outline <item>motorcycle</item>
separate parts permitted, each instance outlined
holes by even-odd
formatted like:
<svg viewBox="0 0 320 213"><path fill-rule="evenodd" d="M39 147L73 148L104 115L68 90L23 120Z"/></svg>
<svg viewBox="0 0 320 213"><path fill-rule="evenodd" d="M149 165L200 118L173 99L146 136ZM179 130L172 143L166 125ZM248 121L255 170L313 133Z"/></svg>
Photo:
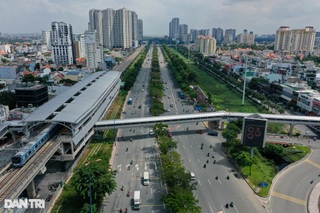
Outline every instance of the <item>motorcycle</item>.
<svg viewBox="0 0 320 213"><path fill-rule="evenodd" d="M130 195L130 191L128 191L127 196L128 198Z"/></svg>
<svg viewBox="0 0 320 213"><path fill-rule="evenodd" d="M125 190L124 189L123 185L121 188L121 191Z"/></svg>

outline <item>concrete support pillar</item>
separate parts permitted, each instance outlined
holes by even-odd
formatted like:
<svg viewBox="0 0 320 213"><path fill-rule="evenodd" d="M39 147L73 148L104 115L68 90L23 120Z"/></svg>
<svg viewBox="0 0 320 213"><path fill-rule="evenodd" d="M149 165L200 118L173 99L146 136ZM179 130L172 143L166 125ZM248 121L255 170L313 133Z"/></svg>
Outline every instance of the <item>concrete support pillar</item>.
<svg viewBox="0 0 320 213"><path fill-rule="evenodd" d="M221 131L223 131L225 127L224 124L225 126L225 122L223 121L220 122L220 127Z"/></svg>
<svg viewBox="0 0 320 213"><path fill-rule="evenodd" d="M290 136L294 135L293 134L293 132L294 124L290 124L289 135Z"/></svg>
<svg viewBox="0 0 320 213"><path fill-rule="evenodd" d="M36 193L35 188L34 180L32 180L29 185L28 185L26 189L27 191L28 198L29 198L31 199L36 197Z"/></svg>

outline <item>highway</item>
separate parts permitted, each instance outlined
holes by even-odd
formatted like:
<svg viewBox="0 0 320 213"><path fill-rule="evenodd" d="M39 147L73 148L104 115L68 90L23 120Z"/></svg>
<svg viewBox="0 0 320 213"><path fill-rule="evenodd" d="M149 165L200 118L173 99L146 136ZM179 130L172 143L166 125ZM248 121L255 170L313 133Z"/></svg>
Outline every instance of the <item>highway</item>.
<svg viewBox="0 0 320 213"><path fill-rule="evenodd" d="M185 166L186 170L194 172L196 176L197 188L194 193L199 202L203 212L215 213L221 211L229 213L249 212L307 212L306 205L308 194L319 179L320 160L317 158L320 146L315 142L311 142L315 149L308 159L282 172L275 180L271 190L271 196L266 199L259 198L252 190L227 159L220 147L223 140L220 131L218 137L207 135L208 130L204 123L179 124L170 125L169 128L173 135L173 140L178 141L178 149ZM149 135L150 128L137 127L118 130L116 152L112 168L118 171L116 179L118 187L116 191L104 201L103 212L114 212L127 208L131 210L133 193L136 189L141 191L142 206L140 212L167 212L160 198L166 191L165 185L161 182L160 163L154 137ZM149 110L151 98L149 94L150 72L152 52L151 48L135 83L128 96L134 100L132 105L125 105L121 118L135 118L151 116ZM165 95L162 100L167 111L163 115L189 114L194 113L192 106L178 96L179 88L167 67L160 49L158 49L161 75L163 81ZM143 186L142 181L143 171L149 171L151 182L149 186ZM226 204L233 202L234 206L226 208ZM197 134L197 130L203 130L204 134ZM119 190L124 185L124 191ZM129 165L132 159L134 164ZM129 190L130 196L126 197ZM203 149L200 148L203 143Z"/></svg>
<svg viewBox="0 0 320 213"><path fill-rule="evenodd" d="M103 203L103 212L116 212L127 207L130 212L133 210L131 207L134 191L141 190L141 207L140 212L166 212L163 204L160 200L162 194L165 193L165 188L162 183L160 177L160 164L158 152L155 142L154 137L149 135L149 128L139 127L140 128L124 129L118 131L118 136L119 140L116 146L116 154L113 163L112 168L118 171L116 176L117 186L117 191L111 194ZM152 48L150 48L148 55L137 78L138 79L127 96L133 98L133 105L125 105L124 110L122 114L122 118L126 118L150 116L149 109L150 98L149 93L149 86L151 77L150 72L152 52ZM142 180L144 171L149 171L150 175L150 186L144 186ZM129 190L130 192L130 197L126 197ZM134 161L132 165L130 165L130 160ZM124 186L124 191L119 190ZM125 151L127 147L129 151Z"/></svg>
<svg viewBox="0 0 320 213"><path fill-rule="evenodd" d="M257 196L253 192L246 182L241 178L236 178L233 166L228 161L219 146L223 140L221 136L216 137L207 135L208 131L202 123L171 125L169 126L172 131L174 140L178 141L178 150L187 170L195 172L197 184L197 189L194 194L198 200L203 212L214 213L221 211L228 212L250 212L254 213L259 212L266 212ZM173 109L166 114L173 114L194 113L192 106L185 101L180 99L178 95L180 89L175 82L170 72L166 67L166 62L161 62L164 59L161 53L159 59L162 77L167 84L164 84L170 89L166 89L166 96L163 100L165 106L169 108L171 103L175 103ZM234 207L226 209L225 205L234 202ZM204 131L203 135L195 133L200 129ZM203 149L200 149L202 143L204 144ZM216 159L216 164L212 163ZM206 163L206 168L203 167ZM226 179L229 175L229 180ZM170 94L170 100L168 97ZM209 152L209 157L207 156Z"/></svg>

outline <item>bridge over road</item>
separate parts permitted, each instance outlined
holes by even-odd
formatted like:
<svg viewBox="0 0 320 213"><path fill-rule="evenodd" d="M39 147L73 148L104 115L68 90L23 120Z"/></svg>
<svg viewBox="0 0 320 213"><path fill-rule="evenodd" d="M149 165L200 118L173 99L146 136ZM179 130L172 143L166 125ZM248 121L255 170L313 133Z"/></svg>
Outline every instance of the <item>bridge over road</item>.
<svg viewBox="0 0 320 213"><path fill-rule="evenodd" d="M153 117L133 118L125 119L105 120L97 121L93 128L96 130L112 129L114 128L119 129L123 128L144 127L152 126L158 123L172 124L185 123L197 122L212 121L218 121L223 122L231 120L243 119L244 118L253 115L253 113L229 112L211 112L209 113L187 114L161 116ZM290 133L292 134L293 129L294 125L301 125L320 126L320 117L314 116L301 116L297 115L277 114L256 114L268 120L269 123L277 123L290 124Z"/></svg>

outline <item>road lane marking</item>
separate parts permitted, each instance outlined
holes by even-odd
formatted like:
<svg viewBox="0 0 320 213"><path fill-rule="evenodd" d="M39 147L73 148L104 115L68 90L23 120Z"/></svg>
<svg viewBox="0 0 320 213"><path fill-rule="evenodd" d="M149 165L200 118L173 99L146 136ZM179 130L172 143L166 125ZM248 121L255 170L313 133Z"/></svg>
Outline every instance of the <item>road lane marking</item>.
<svg viewBox="0 0 320 213"><path fill-rule="evenodd" d="M208 178L208 182L211 186L211 183L209 179Z"/></svg>
<svg viewBox="0 0 320 213"><path fill-rule="evenodd" d="M237 213L239 213L239 212L234 204L233 206Z"/></svg>
<svg viewBox="0 0 320 213"><path fill-rule="evenodd" d="M320 165L308 159L307 159L304 161L310 164L319 169L320 169Z"/></svg>
<svg viewBox="0 0 320 213"><path fill-rule="evenodd" d="M214 213L211 206L209 204L209 207L212 213Z"/></svg>
<svg viewBox="0 0 320 213"><path fill-rule="evenodd" d="M306 201L302 200L298 198L296 198L291 196L276 192L273 191L271 194L273 196L289 201L305 206L306 206Z"/></svg>
<svg viewBox="0 0 320 213"><path fill-rule="evenodd" d="M191 149L193 149L192 145L190 145Z"/></svg>
<svg viewBox="0 0 320 213"><path fill-rule="evenodd" d="M220 179L218 179L219 182L222 186L222 181L221 183Z"/></svg>
<svg viewBox="0 0 320 213"><path fill-rule="evenodd" d="M190 164L191 162L190 157L189 159Z"/></svg>
<svg viewBox="0 0 320 213"><path fill-rule="evenodd" d="M199 159L197 159L198 163L200 163Z"/></svg>
<svg viewBox="0 0 320 213"><path fill-rule="evenodd" d="M222 211L225 212L226 212L222 205L221 204Z"/></svg>
<svg viewBox="0 0 320 213"><path fill-rule="evenodd" d="M185 146L183 145L184 150L185 148Z"/></svg>
<svg viewBox="0 0 320 213"><path fill-rule="evenodd" d="M200 186L201 186L201 183L199 179L198 181Z"/></svg>

